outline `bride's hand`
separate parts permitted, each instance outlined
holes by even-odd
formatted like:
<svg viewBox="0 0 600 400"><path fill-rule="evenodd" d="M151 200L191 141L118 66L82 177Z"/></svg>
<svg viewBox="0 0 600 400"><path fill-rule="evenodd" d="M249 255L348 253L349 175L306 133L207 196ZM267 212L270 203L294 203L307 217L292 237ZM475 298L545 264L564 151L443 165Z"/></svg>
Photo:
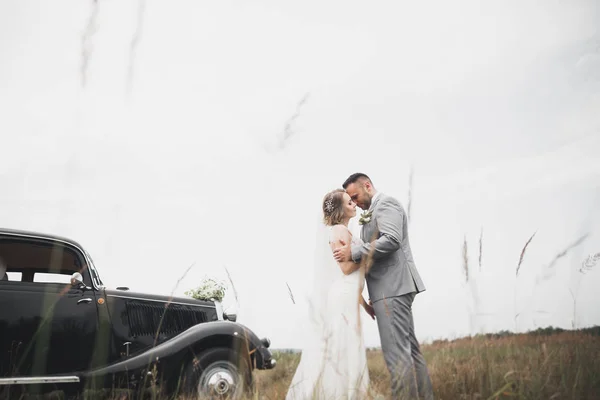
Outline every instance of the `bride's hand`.
<svg viewBox="0 0 600 400"><path fill-rule="evenodd" d="M371 316L372 319L375 320L375 312L373 306L369 304L364 304L364 308L368 315Z"/></svg>

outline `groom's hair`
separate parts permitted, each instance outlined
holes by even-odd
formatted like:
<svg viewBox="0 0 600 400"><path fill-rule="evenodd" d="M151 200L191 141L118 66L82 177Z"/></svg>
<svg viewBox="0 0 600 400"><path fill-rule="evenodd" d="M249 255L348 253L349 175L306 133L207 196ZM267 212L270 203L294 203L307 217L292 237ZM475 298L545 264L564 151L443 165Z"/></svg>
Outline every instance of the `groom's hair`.
<svg viewBox="0 0 600 400"><path fill-rule="evenodd" d="M355 173L351 175L350 175L343 184L342 186L345 190L351 184L355 183L359 181L360 182L369 181L374 188L372 181L371 180L366 174L362 173Z"/></svg>

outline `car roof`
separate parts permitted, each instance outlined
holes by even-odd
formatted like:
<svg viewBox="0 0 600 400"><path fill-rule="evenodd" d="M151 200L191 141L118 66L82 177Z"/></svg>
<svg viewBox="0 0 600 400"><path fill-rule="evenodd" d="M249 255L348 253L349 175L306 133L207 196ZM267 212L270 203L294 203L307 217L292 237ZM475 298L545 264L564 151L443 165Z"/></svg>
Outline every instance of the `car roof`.
<svg viewBox="0 0 600 400"><path fill-rule="evenodd" d="M14 236L31 237L45 239L62 242L73 246L79 248L83 250L83 246L77 242L71 239L57 235L43 233L39 232L23 230L7 228L0 227L0 235L5 235L3 234Z"/></svg>

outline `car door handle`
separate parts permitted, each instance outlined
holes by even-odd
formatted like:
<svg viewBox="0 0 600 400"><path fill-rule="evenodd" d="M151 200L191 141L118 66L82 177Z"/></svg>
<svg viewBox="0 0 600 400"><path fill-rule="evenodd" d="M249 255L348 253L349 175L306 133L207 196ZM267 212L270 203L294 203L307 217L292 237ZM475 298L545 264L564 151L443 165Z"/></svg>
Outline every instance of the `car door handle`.
<svg viewBox="0 0 600 400"><path fill-rule="evenodd" d="M90 298L84 298L79 300L78 299L77 304L86 303L91 303L92 301L92 299Z"/></svg>

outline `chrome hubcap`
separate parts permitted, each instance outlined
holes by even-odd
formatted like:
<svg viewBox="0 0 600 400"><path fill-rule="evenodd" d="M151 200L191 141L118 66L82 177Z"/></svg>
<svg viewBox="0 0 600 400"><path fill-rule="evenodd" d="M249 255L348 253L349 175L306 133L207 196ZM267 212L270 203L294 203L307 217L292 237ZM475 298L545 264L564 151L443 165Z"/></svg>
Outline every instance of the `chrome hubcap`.
<svg viewBox="0 0 600 400"><path fill-rule="evenodd" d="M234 395L236 391L237 387L235 375L235 372L221 365L215 365L213 364L206 369L201 378L199 383L198 390L199 394L215 394L219 396Z"/></svg>
<svg viewBox="0 0 600 400"><path fill-rule="evenodd" d="M208 386L210 391L217 394L222 395L227 394L234 386L234 380L232 375L227 371L222 370L215 373L209 377L208 382Z"/></svg>

